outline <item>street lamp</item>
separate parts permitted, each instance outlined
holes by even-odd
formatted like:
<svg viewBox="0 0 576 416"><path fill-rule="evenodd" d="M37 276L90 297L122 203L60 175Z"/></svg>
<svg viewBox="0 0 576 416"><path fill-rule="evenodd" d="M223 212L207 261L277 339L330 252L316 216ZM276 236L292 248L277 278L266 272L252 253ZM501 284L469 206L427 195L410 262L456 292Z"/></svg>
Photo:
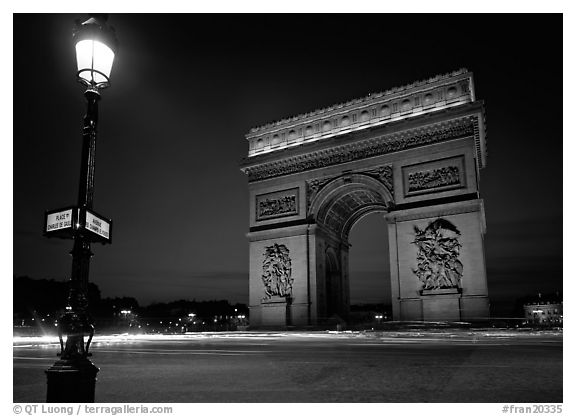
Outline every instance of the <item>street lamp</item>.
<svg viewBox="0 0 576 416"><path fill-rule="evenodd" d="M49 237L56 237L73 239L72 260L72 269L66 311L58 322L58 332L61 350L59 354L60 359L47 371L47 402L94 402L96 375L99 370L89 359L89 348L94 332L94 326L87 310L88 301L89 264L92 254L90 247L91 242L111 243L112 221L98 214L93 211L96 137L100 91L110 85L109 79L117 46L114 30L106 23L107 15L93 15L83 23L77 22L73 34L78 68L77 80L87 87L84 93L87 103L87 110L84 120L82 139L82 156L78 197L78 205L46 213L44 234Z"/></svg>
<svg viewBox="0 0 576 416"><path fill-rule="evenodd" d="M117 46L117 41L113 29L106 25L106 15L97 15L91 17L85 22L77 26L74 36L78 71L77 73L78 81L90 88L107 88L110 84L109 79Z"/></svg>

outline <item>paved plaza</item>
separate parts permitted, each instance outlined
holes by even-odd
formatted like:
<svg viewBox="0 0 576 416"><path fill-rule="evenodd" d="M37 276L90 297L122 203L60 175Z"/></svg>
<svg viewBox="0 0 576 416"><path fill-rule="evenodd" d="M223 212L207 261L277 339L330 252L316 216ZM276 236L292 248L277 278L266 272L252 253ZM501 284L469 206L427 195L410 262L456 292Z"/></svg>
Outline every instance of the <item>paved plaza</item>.
<svg viewBox="0 0 576 416"><path fill-rule="evenodd" d="M202 333L168 336L97 336L93 345L93 361L100 369L96 389L96 402L131 402L142 403L165 402L183 403L206 402L506 402L562 402L562 361L563 341L562 332L542 332L503 330L463 330L444 330L368 332L264 332ZM18 338L14 340L14 402L44 402L46 393L46 378L44 372L57 358L57 339Z"/></svg>

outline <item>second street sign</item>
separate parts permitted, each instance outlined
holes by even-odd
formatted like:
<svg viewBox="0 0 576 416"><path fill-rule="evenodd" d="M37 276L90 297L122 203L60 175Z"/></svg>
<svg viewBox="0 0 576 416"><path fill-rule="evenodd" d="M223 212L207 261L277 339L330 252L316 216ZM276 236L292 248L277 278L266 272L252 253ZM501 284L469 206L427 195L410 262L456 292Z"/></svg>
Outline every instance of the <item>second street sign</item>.
<svg viewBox="0 0 576 416"><path fill-rule="evenodd" d="M95 234L103 238L109 243L111 237L110 232L111 225L109 221L89 211L86 211L86 217L85 228Z"/></svg>

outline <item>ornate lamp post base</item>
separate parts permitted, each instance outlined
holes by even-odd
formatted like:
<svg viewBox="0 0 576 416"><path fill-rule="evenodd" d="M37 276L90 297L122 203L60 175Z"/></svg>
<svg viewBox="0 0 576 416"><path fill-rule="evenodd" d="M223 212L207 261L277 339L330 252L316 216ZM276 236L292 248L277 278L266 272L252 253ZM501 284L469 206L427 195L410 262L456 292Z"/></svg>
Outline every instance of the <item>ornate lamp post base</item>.
<svg viewBox="0 0 576 416"><path fill-rule="evenodd" d="M80 358L78 359L68 360L62 359L55 362L52 367L45 371L47 378L47 403L93 403L95 398L95 390L96 376L99 370L88 358Z"/></svg>

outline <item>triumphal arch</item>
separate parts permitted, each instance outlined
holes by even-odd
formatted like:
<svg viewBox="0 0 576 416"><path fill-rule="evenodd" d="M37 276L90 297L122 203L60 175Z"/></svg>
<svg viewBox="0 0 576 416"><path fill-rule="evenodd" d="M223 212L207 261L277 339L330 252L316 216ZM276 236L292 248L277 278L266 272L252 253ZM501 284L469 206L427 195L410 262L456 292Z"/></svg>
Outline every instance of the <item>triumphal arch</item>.
<svg viewBox="0 0 576 416"><path fill-rule="evenodd" d="M463 69L454 72L254 128L246 135L249 145L248 156L242 161L242 170L248 176L250 207L250 266L249 289L251 326L317 325L332 319L346 320L349 313L348 235L355 222L371 212L381 212L387 223L389 258L393 316L395 320L474 320L488 317L489 306L484 249L485 221L483 201L479 196L480 171L486 164L486 148L484 106L475 96L472 72Z"/></svg>

